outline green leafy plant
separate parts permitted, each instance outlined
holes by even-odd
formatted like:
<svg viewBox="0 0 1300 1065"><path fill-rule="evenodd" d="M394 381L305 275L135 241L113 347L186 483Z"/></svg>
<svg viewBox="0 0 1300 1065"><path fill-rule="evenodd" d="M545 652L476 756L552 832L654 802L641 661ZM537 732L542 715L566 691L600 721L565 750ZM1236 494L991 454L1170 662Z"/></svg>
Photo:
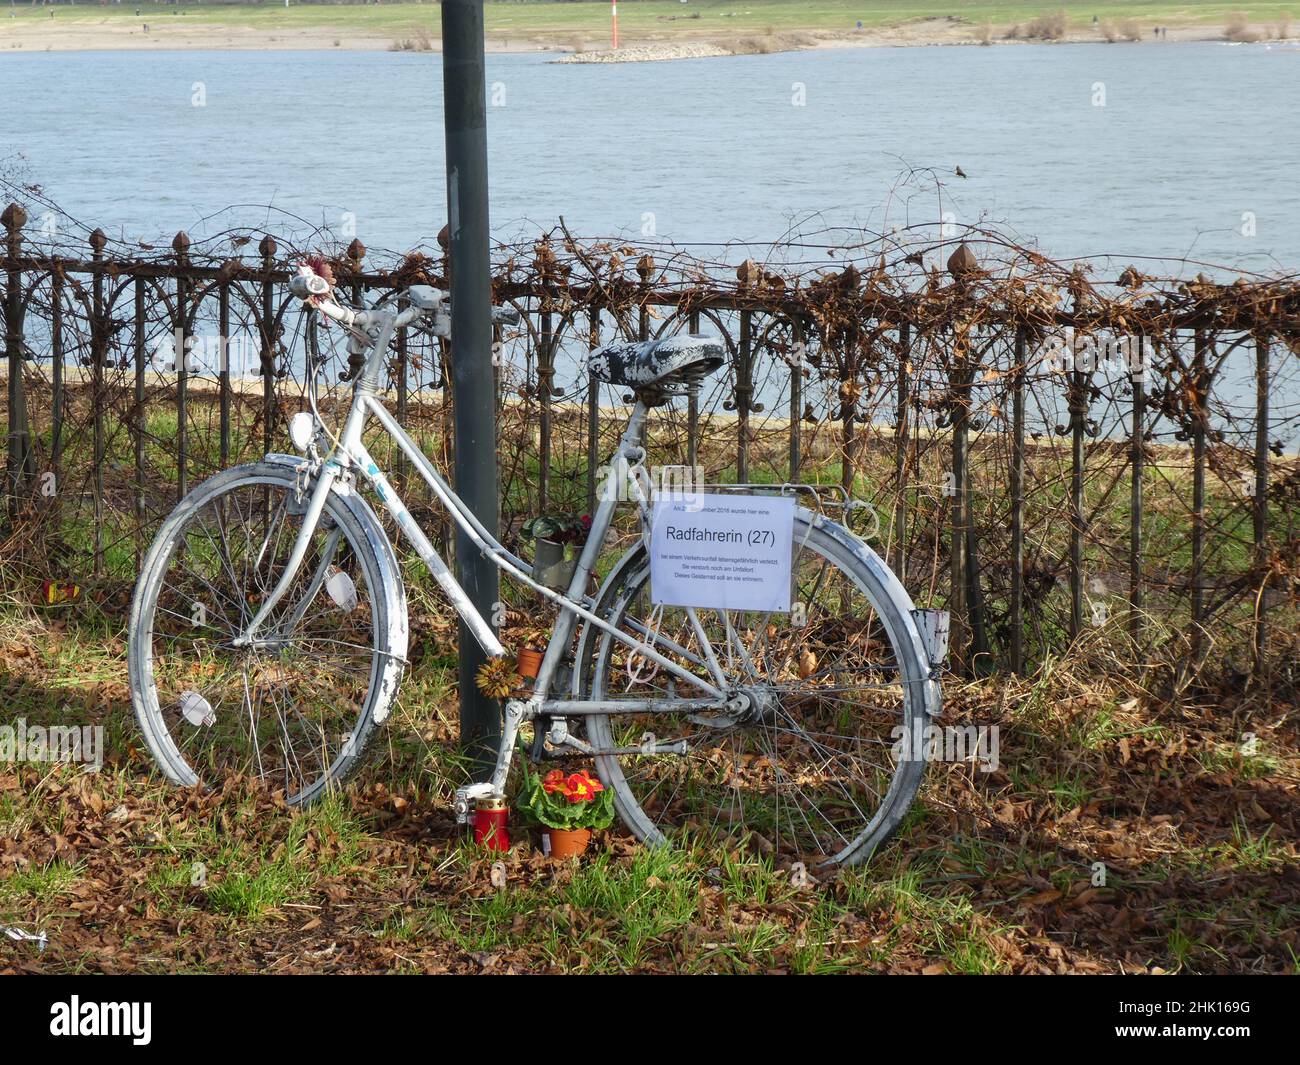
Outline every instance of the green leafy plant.
<svg viewBox="0 0 1300 1065"><path fill-rule="evenodd" d="M525 539L544 540L576 547L585 544L592 522L589 515L564 514L543 514L529 519L520 530Z"/></svg>
<svg viewBox="0 0 1300 1065"><path fill-rule="evenodd" d="M611 792L583 769L569 774L559 769L553 770L544 777L534 772L523 762L523 776L516 806L529 821L554 829L582 829L597 830L607 828L612 824L615 812Z"/></svg>

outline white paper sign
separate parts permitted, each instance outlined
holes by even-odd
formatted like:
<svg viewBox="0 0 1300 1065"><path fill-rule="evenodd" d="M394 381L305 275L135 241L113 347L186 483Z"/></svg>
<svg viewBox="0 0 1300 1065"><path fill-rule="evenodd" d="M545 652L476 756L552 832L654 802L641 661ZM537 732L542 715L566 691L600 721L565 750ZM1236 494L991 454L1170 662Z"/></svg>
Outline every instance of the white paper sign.
<svg viewBox="0 0 1300 1065"><path fill-rule="evenodd" d="M657 496L652 510L651 563L652 602L657 604L718 609L784 612L790 611L794 500L791 496L692 493Z"/></svg>

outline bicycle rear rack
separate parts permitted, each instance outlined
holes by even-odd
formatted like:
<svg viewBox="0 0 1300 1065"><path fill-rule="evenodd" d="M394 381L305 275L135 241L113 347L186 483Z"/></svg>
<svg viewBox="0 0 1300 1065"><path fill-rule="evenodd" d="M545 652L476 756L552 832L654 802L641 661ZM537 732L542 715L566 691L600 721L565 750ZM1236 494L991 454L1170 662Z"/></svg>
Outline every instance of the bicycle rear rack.
<svg viewBox="0 0 1300 1065"><path fill-rule="evenodd" d="M840 523L856 534L868 538L874 536L879 529L879 519L874 506L866 501L853 499L842 485L821 484L798 482L766 483L747 482L743 483L704 483L687 485L678 490L686 494L693 492L746 493L795 496L802 503L819 514L838 513ZM864 534L854 529L853 520L855 514L867 514L870 518L872 529Z"/></svg>

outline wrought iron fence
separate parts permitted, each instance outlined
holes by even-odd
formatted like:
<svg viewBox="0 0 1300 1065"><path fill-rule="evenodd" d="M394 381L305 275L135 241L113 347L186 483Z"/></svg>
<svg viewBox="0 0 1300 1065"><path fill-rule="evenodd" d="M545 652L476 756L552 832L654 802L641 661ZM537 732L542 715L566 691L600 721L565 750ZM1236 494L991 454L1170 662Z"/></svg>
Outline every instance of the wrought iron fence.
<svg viewBox="0 0 1300 1065"><path fill-rule="evenodd" d="M1161 278L1085 264L1060 265L984 229L935 234L917 230L824 250L810 263L782 248L769 263L712 261L671 246L646 249L574 240L565 230L496 251L495 298L524 312L521 326L497 333L503 521L509 539L531 513L589 508L627 396L588 377L583 355L607 340L707 331L723 337L730 363L696 398L656 410L650 433L652 461L702 470L704 481L835 483L874 508L864 532L895 567L918 603L952 608L957 661L966 669L1025 669L1084 636L1117 648L1127 660L1153 656L1195 667L1207 662L1274 680L1292 669L1297 645L1300 484L1300 283L1295 279ZM25 233L25 212L15 204L4 211L4 337L7 379L6 519L0 559L12 587L32 588L42 580L78 580L100 607L119 614L153 527L190 487L219 468L288 446L284 426L311 375L324 382L324 409L345 399L351 367L332 330L286 292L298 255L268 236L228 234L195 248L182 232L165 252L115 247L97 230L80 250ZM448 465L451 451L447 342L404 331L392 347L388 395L400 418ZM442 252L372 264L356 240L332 260L342 293L359 302L418 283L446 284Z"/></svg>

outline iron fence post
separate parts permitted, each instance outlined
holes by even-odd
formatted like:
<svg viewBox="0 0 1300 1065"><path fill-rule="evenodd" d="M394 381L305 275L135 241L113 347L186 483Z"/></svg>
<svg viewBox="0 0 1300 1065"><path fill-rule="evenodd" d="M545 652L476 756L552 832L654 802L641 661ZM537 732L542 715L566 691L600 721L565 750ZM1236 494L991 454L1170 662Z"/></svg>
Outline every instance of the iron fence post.
<svg viewBox="0 0 1300 1065"><path fill-rule="evenodd" d="M699 401L699 390L693 387L688 393L687 418L687 463L690 468L692 479L698 463ZM698 309L692 309L688 318L688 330L693 335L699 334L700 318Z"/></svg>
<svg viewBox="0 0 1300 1065"><path fill-rule="evenodd" d="M273 273L278 245L272 237L266 236L259 243L258 249L262 259L262 272L260 308L260 332L259 371L262 381L263 454L272 451L272 428L274 401L274 348L276 341L275 318L275 297Z"/></svg>
<svg viewBox="0 0 1300 1065"><path fill-rule="evenodd" d="M600 383L594 374L588 372L587 413L587 502L588 512L594 514L596 505L598 467L600 463L599 440L599 389ZM601 326L599 305L593 304L589 311L589 349L594 350L600 346Z"/></svg>
<svg viewBox="0 0 1300 1065"><path fill-rule="evenodd" d="M1130 374L1133 397L1130 443L1131 482L1130 489L1129 585L1130 637L1136 642L1140 640L1142 632L1143 583L1142 574L1144 484L1145 458L1144 424L1145 420L1145 371L1147 354L1145 337L1138 337L1139 354L1137 371Z"/></svg>
<svg viewBox="0 0 1300 1065"><path fill-rule="evenodd" d="M1207 340L1204 330L1198 329L1195 334L1192 377L1193 503L1192 523L1191 662L1193 668L1198 667L1204 642L1203 635L1205 584L1204 580L1206 431L1208 416L1206 401L1208 390L1206 359Z"/></svg>
<svg viewBox="0 0 1300 1065"><path fill-rule="evenodd" d="M1261 585L1257 596L1252 635L1253 672L1257 678L1266 670L1266 596L1269 582L1268 517L1269 457L1270 349L1268 335L1260 334L1255 337L1256 353L1256 412L1254 470L1252 501L1252 518L1255 564L1261 575Z"/></svg>
<svg viewBox="0 0 1300 1065"><path fill-rule="evenodd" d="M1011 590L1010 611L1012 671L1018 674L1025 672L1023 619L1024 591L1024 527L1025 505L1024 481L1025 467L1025 418L1026 338L1024 325L1016 328L1012 388L1012 460L1010 473L1011 515Z"/></svg>
<svg viewBox="0 0 1300 1065"><path fill-rule="evenodd" d="M138 572L144 552L145 492L146 475L145 464L146 412L145 405L145 280L137 275L133 282L133 356L134 382L132 427L135 474L134 505L135 527L133 533L135 563Z"/></svg>
<svg viewBox="0 0 1300 1065"><path fill-rule="evenodd" d="M92 286L91 358L92 366L92 429L93 478L92 485L94 526L94 538L93 571L96 577L102 575L104 564L104 461L105 447L103 417L104 399L104 370L106 339L107 334L104 301L104 267L103 250L108 240L101 229L96 229L89 237L92 254L93 281Z"/></svg>
<svg viewBox="0 0 1300 1065"><path fill-rule="evenodd" d="M907 552L906 543L908 519L908 480L907 457L910 429L908 413L910 401L910 369L911 323L905 319L899 324L899 364L897 378L895 444L896 519L895 523L895 570L901 581L906 585L906 566Z"/></svg>
<svg viewBox="0 0 1300 1065"><path fill-rule="evenodd" d="M188 410L188 368L190 337L187 274L189 238L183 231L177 233L172 244L177 259L176 284L176 305L175 338L177 350L176 402L177 416L177 496L179 500L187 494L188 438L187 428Z"/></svg>
<svg viewBox="0 0 1300 1065"><path fill-rule="evenodd" d="M553 434L552 413L554 325L552 309L554 302L554 287L547 266L543 264L540 334L537 357L537 394L539 405L539 430L538 482L539 512L546 512L549 507Z"/></svg>
<svg viewBox="0 0 1300 1065"><path fill-rule="evenodd" d="M22 419L24 405L22 373L23 369L22 347L23 337L21 325L22 311L21 231L27 219L26 211L19 204L11 203L0 217L6 229L7 267L6 271L5 350L8 367L7 437L6 464L6 491L9 498L9 515L12 521L17 516L20 491L27 450L26 429Z"/></svg>

